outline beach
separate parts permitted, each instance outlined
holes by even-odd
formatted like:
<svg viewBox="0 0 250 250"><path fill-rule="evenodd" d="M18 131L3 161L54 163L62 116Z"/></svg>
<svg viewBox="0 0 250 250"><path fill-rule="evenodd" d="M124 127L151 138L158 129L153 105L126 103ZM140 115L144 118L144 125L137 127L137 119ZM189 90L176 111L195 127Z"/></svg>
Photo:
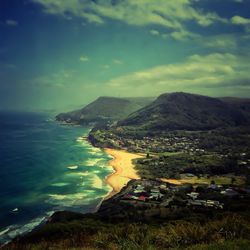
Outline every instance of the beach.
<svg viewBox="0 0 250 250"><path fill-rule="evenodd" d="M115 172L106 177L106 181L112 188L113 189L108 195L106 198L107 199L118 193L130 180L135 179L140 179L140 177L137 173L132 162L133 159L140 158L144 157L144 156L140 154L130 153L123 150L119 150L107 148L105 148L105 152L109 155L113 157L113 159L108 164L114 168Z"/></svg>

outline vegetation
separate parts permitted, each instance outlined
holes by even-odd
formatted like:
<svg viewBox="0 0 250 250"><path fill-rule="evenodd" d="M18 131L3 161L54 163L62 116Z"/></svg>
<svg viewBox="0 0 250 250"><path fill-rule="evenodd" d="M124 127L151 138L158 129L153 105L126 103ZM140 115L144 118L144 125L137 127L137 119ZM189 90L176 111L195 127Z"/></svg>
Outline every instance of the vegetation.
<svg viewBox="0 0 250 250"><path fill-rule="evenodd" d="M214 153L206 154L194 154L180 153L178 154L164 154L160 156L155 156L150 158L142 159L138 159L136 162L136 167L138 171L139 175L145 178L180 178L180 174L185 173L191 173L198 176L201 175L220 175L224 174L233 173L239 175L244 173L244 167L239 167L237 163L237 159L234 157L223 157L219 155Z"/></svg>
<svg viewBox="0 0 250 250"><path fill-rule="evenodd" d="M215 218L207 220L206 218L192 217L187 220L163 221L159 223L152 222L148 224L143 222L133 223L127 222L121 223L109 223L93 217L62 221L48 224L30 234L18 242L14 242L2 249L16 250L29 249L35 250L46 249L122 249L126 250L147 249L232 249L224 247L238 246L236 247L247 246L250 242L250 229L249 218L246 214L238 215L231 213L227 214L220 214Z"/></svg>
<svg viewBox="0 0 250 250"><path fill-rule="evenodd" d="M189 184L184 185L188 192L199 193L199 200L191 199L183 189L174 189L173 197L168 206L160 206L157 199L154 207L152 202L147 206L134 205L125 200L120 202L115 198L103 202L98 212L92 215L84 215L67 212L58 212L52 217L50 222L27 235L5 246L4 250L76 249L146 250L177 249L201 250L232 249L250 249L250 229L249 198L247 187L242 176L246 176L246 184L250 184L250 153L249 104L242 104L238 102L182 93L163 94L152 103L148 103L153 100L125 99L101 97L81 110L58 115L58 120L83 124L90 123L98 124L89 135L89 139L95 146L127 149L129 151L146 153L145 158L136 160L136 167L141 177L154 179L161 178L181 178L184 173L188 177L189 183L199 183L194 187ZM223 209L191 206L193 202L200 200L218 202L223 205ZM224 189L205 187L203 183L212 184L222 184ZM166 190L164 194L164 199L171 200ZM232 175L225 177L228 172ZM184 203L189 198L189 203Z"/></svg>
<svg viewBox="0 0 250 250"><path fill-rule="evenodd" d="M146 130L159 130L161 131L183 129L188 130L206 130L221 127L245 125L248 124L248 117L240 110L216 98L184 93L172 93L170 94L164 94L158 97L153 103L132 114L127 118L118 123L119 126L126 126L130 128L135 126L139 129Z"/></svg>
<svg viewBox="0 0 250 250"><path fill-rule="evenodd" d="M79 110L74 111L66 113L62 113L56 116L57 121L62 121L70 123L85 124L95 123L100 124L105 124L115 120L122 119L129 115L131 113L143 107L153 100L153 98L126 98L104 97L99 97L98 99Z"/></svg>

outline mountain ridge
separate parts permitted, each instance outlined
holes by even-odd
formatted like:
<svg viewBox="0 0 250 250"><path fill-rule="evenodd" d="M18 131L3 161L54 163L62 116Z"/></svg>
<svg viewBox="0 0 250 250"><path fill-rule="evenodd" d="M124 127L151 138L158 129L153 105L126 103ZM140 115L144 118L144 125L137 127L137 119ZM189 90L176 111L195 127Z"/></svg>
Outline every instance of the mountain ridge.
<svg viewBox="0 0 250 250"><path fill-rule="evenodd" d="M246 117L240 110L220 100L221 99L206 96L181 92L175 92L173 93L166 93L161 95L153 102L140 110L134 112L125 119L118 122L118 126L125 127L136 127L137 129L148 130L173 130L177 129L197 130L212 129L225 126L237 126L246 124L248 119Z"/></svg>
<svg viewBox="0 0 250 250"><path fill-rule="evenodd" d="M149 103L154 99L150 97L148 98L124 98L104 96L100 96L95 100L81 109L80 109L65 113L61 113L56 116L56 120L65 122L70 123L84 124L97 123L102 123L119 120L124 118L133 112L141 108Z"/></svg>

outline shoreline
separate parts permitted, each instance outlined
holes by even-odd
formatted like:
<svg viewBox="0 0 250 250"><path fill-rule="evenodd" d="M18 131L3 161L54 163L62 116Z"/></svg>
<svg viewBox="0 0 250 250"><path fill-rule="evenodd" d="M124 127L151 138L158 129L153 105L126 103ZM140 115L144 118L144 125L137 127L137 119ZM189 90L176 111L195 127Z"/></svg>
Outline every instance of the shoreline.
<svg viewBox="0 0 250 250"><path fill-rule="evenodd" d="M141 179L141 178L137 173L132 162L133 158L134 159L145 157L143 155L134 153L130 153L124 150L120 150L108 148L104 148L103 150L109 155L114 158L109 161L109 165L114 169L114 172L106 176L105 180L108 185L111 186L112 189L104 199L105 200L109 199L110 198L120 192L123 187L126 186L129 181L133 179Z"/></svg>

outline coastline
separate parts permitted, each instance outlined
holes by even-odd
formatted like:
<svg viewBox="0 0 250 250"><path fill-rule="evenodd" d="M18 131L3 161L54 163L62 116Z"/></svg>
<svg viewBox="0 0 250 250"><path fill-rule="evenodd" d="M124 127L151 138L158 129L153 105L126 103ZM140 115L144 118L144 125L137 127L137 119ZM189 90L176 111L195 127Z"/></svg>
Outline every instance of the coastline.
<svg viewBox="0 0 250 250"><path fill-rule="evenodd" d="M130 153L124 150L120 150L107 148L104 148L104 151L109 155L113 157L114 158L109 161L109 165L113 167L114 171L114 172L107 176L106 179L107 184L111 186L112 190L104 199L105 200L109 199L110 198L121 191L122 188L127 185L128 182L133 179L139 179L141 178L137 173L132 162L133 159L142 158L143 156L144 155L134 153Z"/></svg>

